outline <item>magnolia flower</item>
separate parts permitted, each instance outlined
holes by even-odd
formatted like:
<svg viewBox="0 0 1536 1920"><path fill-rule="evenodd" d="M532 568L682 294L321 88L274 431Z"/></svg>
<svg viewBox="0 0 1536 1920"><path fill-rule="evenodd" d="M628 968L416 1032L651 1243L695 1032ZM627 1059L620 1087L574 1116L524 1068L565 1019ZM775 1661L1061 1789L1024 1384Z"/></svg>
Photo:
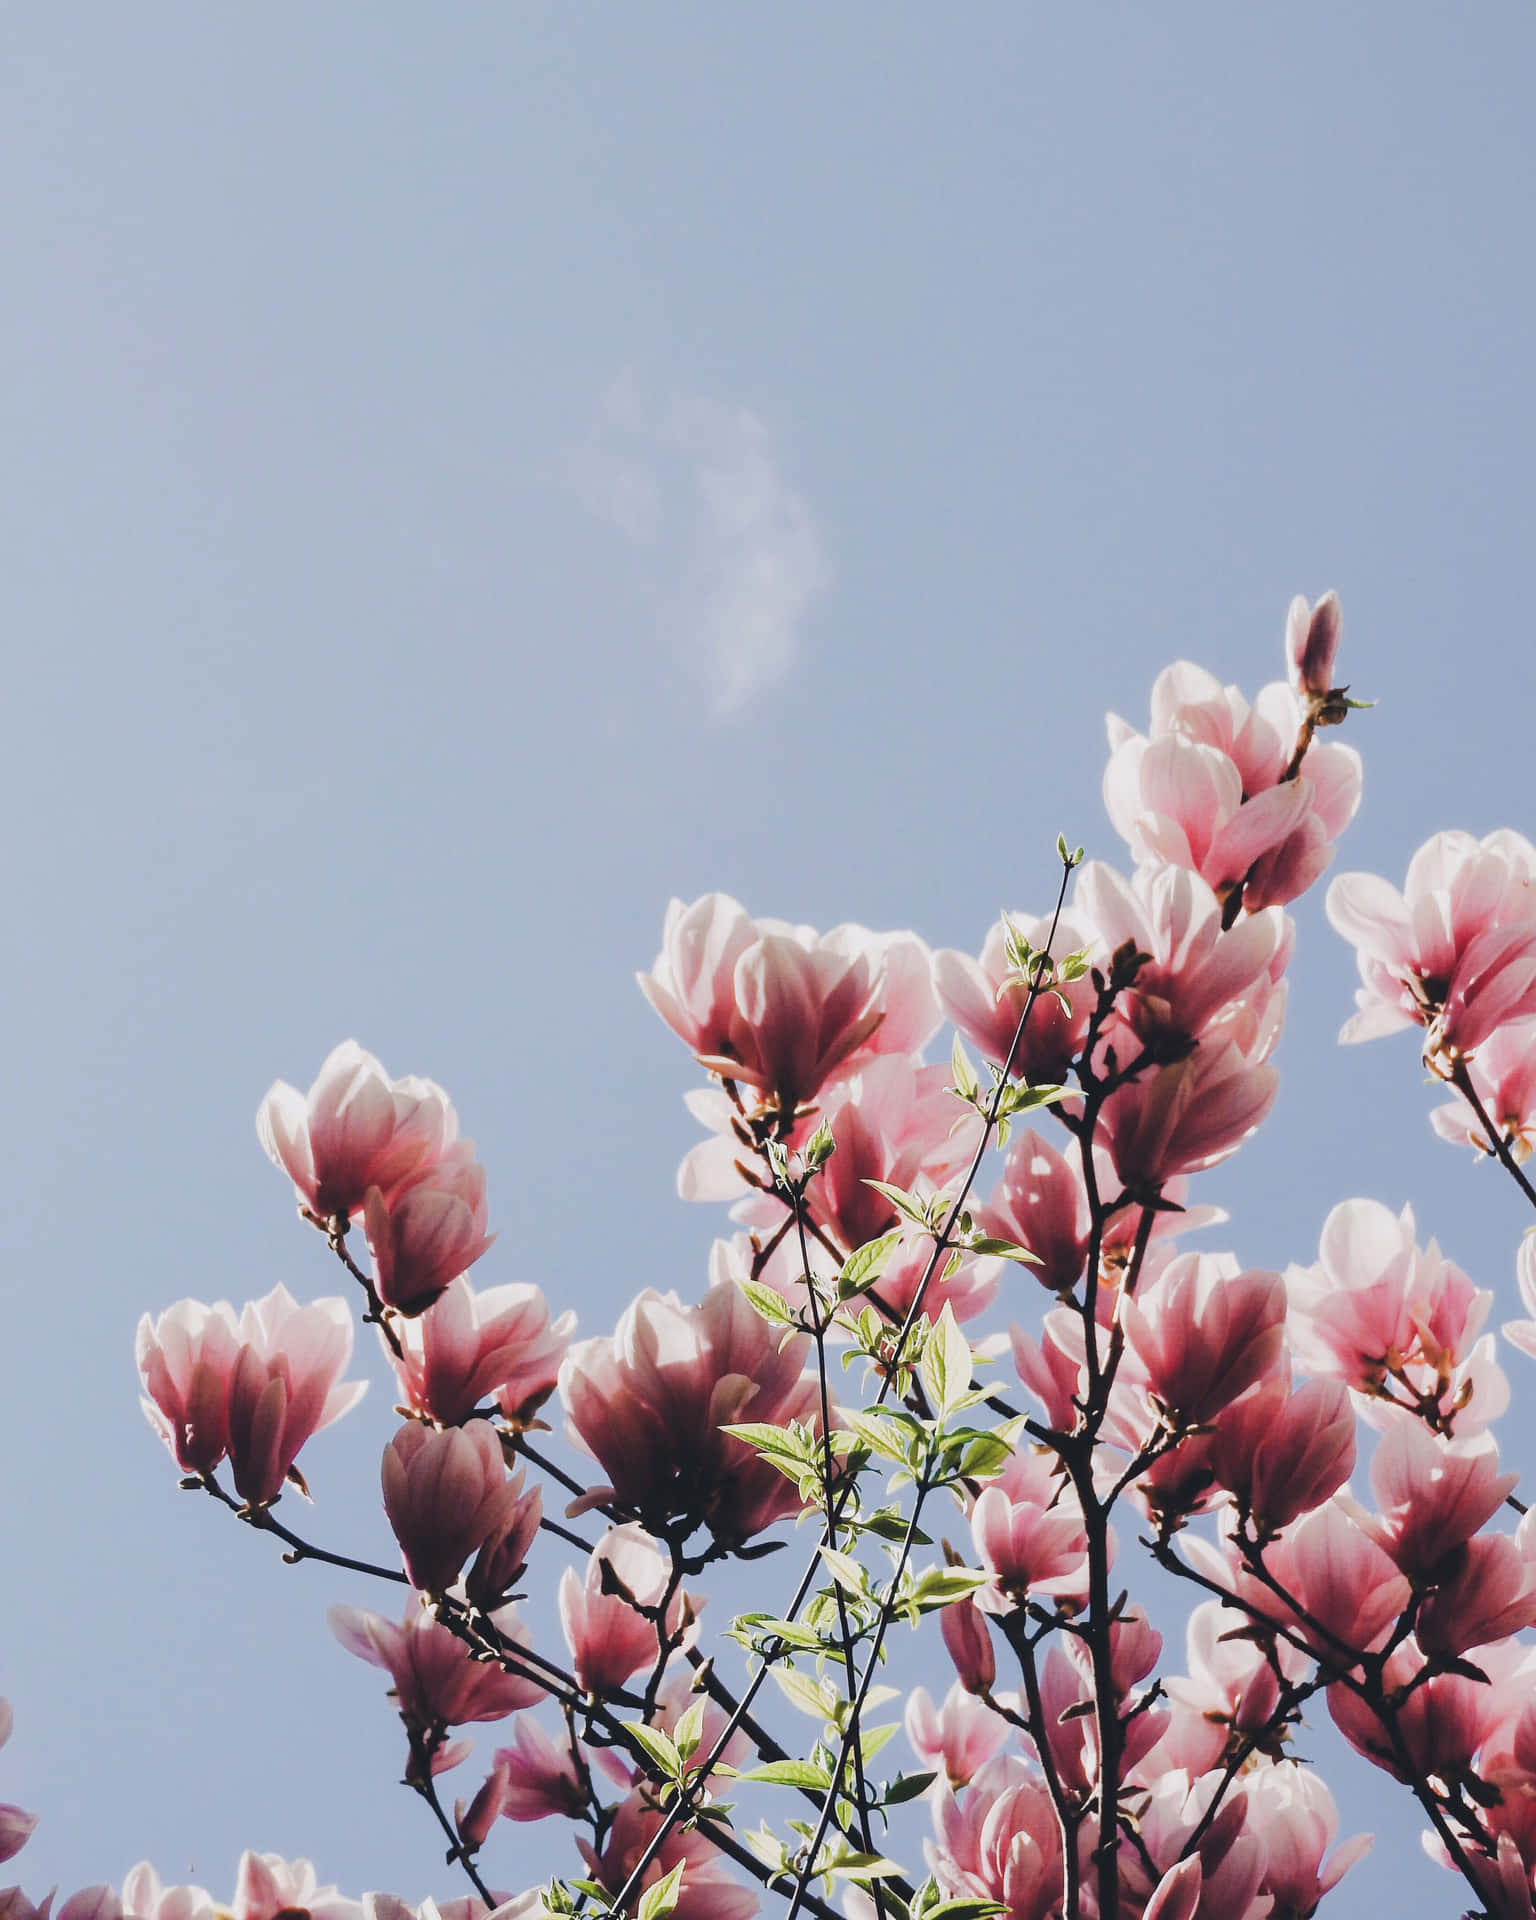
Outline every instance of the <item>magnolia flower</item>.
<svg viewBox="0 0 1536 1920"><path fill-rule="evenodd" d="M378 1061L350 1039L330 1053L307 1096L285 1082L274 1083L257 1111L257 1131L268 1156L291 1177L301 1204L321 1220L346 1219L360 1211L369 1188L376 1185L386 1194L423 1164L439 1159L457 1137L457 1119L445 1093L431 1081L414 1078L392 1081Z"/></svg>
<svg viewBox="0 0 1536 1920"><path fill-rule="evenodd" d="M179 1302L153 1323L146 1314L139 1324L135 1351L147 1396L142 1403L147 1417L185 1472L209 1472L228 1453L237 1490L252 1508L276 1499L312 1434L343 1416L364 1395L366 1382L340 1382L353 1350L353 1320L347 1301L332 1297L300 1307L280 1283L267 1297L245 1306L237 1320L230 1303Z"/></svg>
<svg viewBox="0 0 1536 1920"><path fill-rule="evenodd" d="M512 1423L525 1426L554 1388L561 1362L577 1320L571 1311L552 1320L545 1296L536 1285L516 1283L476 1292L468 1277L459 1276L420 1315L397 1323L398 1355L385 1342L406 1406L419 1417L444 1425L461 1425L488 1395Z"/></svg>
<svg viewBox="0 0 1536 1920"><path fill-rule="evenodd" d="M543 1514L540 1489L524 1490L523 1474L508 1476L500 1437L484 1422L438 1431L407 1420L383 1452L382 1479L384 1509L401 1548L406 1573L418 1590L439 1595L454 1585L470 1556L477 1556L467 1584L471 1600L485 1607L499 1604L522 1570Z"/></svg>
<svg viewBox="0 0 1536 1920"><path fill-rule="evenodd" d="M334 1605L326 1615L334 1635L347 1650L390 1674L398 1711L413 1734L439 1738L444 1728L482 1721L496 1721L543 1699L544 1688L527 1674L538 1670L530 1661L526 1673L475 1660L467 1646L423 1609L413 1606L398 1626L369 1611ZM515 1652L529 1645L529 1634L509 1606L490 1616L496 1630Z"/></svg>
<svg viewBox="0 0 1536 1920"><path fill-rule="evenodd" d="M1477 1050L1500 1027L1536 1015L1536 848L1518 834L1503 830L1479 841L1463 831L1433 835L1412 858L1403 893L1372 874L1340 875L1329 888L1326 912L1335 929L1355 946L1363 984L1356 996L1359 1011L1342 1029L1340 1039L1351 1043L1416 1024L1426 1028L1425 1058L1445 1065Z"/></svg>
<svg viewBox="0 0 1536 1920"><path fill-rule="evenodd" d="M319 1887L314 1867L306 1858L289 1863L276 1853L258 1854L246 1850L239 1860L234 1898L229 1905L232 1920L324 1920L361 1920L362 1903L342 1897L334 1885Z"/></svg>
<svg viewBox="0 0 1536 1920"><path fill-rule="evenodd" d="M1086 945L1087 934L1070 915L1063 915L1051 940L1051 920L1012 913L989 929L979 960L949 948L934 954L934 982L946 1016L989 1062L1000 1067L1013 1051L1013 1075L1031 1085L1060 1083L1083 1042L1096 995L1088 975L1058 987L1066 1006L1053 991L1037 991L1022 1034L1019 1027L1029 996L1029 984L1012 970L1007 956L1009 926L1018 930L1038 952L1050 941L1050 951L1056 962Z"/></svg>
<svg viewBox="0 0 1536 1920"><path fill-rule="evenodd" d="M1010 1734L1007 1721L958 1683L952 1685L941 1707L936 1710L927 1689L918 1687L909 1695L903 1722L908 1740L923 1765L943 1774L954 1788L964 1786L1006 1743Z"/></svg>
<svg viewBox="0 0 1536 1920"><path fill-rule="evenodd" d="M670 1585L671 1563L640 1525L611 1528L590 1555L583 1578L567 1567L557 1589L559 1614L578 1683L586 1691L599 1695L621 1688L636 1672L653 1667L660 1651L657 1623L636 1609L659 1609ZM668 1638L680 1631L686 1602L680 1590L672 1592L662 1626Z"/></svg>
<svg viewBox="0 0 1536 1920"><path fill-rule="evenodd" d="M715 1285L698 1305L686 1308L675 1295L646 1290L626 1310L613 1337L574 1344L561 1367L559 1385L573 1437L599 1461L611 1484L612 1496L657 1531L677 1517L707 1525L718 1539L737 1544L802 1507L796 1487L743 1441L721 1430L734 1422L814 1422L820 1415L816 1379L802 1372L809 1341L798 1335L784 1344L734 1284Z"/></svg>

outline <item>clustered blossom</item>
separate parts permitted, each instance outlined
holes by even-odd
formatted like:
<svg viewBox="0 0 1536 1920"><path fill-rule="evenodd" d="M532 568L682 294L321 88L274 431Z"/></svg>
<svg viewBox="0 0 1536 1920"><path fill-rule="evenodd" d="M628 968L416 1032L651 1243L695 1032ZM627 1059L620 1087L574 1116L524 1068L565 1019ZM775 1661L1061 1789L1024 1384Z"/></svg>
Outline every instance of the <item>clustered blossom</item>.
<svg viewBox="0 0 1536 1920"><path fill-rule="evenodd" d="M939 1631L956 1679L940 1702L915 1688L902 1715L933 1829L925 1853L939 1899L992 1902L1019 1920L1307 1920L1370 1842L1345 1840L1329 1789L1291 1756L1307 1702L1436 1814L1432 1846L1500 1920L1536 1920L1536 1648L1536 1516L1506 1518L1516 1483L1488 1429L1511 1398L1486 1325L1493 1297L1418 1232L1412 1212L1351 1198L1327 1216L1315 1263L1276 1273L1182 1243L1222 1218L1190 1185L1239 1149L1273 1105L1295 929L1285 909L1325 872L1361 796L1358 756L1317 736L1346 718L1337 596L1290 606L1283 680L1247 698L1187 661L1157 677L1145 734L1111 716L1104 799L1131 863L1080 862L1058 917L1005 914L975 956L847 923L829 933L753 915L724 893L672 904L644 994L708 1077L687 1099L705 1134L678 1170L684 1199L728 1204L737 1234L715 1241L701 1293L641 1291L608 1334L585 1338L526 1281L478 1289L470 1273L490 1247L485 1175L444 1091L343 1043L306 1093L278 1082L257 1114L261 1142L365 1292L401 1402L380 1466L383 1507L411 1593L399 1622L350 1606L330 1611L341 1645L383 1671L408 1744L405 1767L471 1874L505 1822L572 1821L586 1875L628 1906L680 1867L677 1920L749 1920L761 1899L736 1873L775 1856L771 1831L727 1846L705 1769L777 1754L698 1643L710 1564L769 1552L779 1522L827 1526L831 1586L793 1629L753 1598L762 1637L805 1633L817 1663L769 1654L790 1698L824 1723L816 1768L841 1740L840 1693L864 1653L833 1621L874 1603L849 1566L871 1543L839 1520L876 1430L837 1404L880 1376L890 1432L967 1406L949 1343L977 1370L1010 1351L1029 1406L946 1482L963 1510ZM1327 911L1358 950L1363 987L1346 1039L1417 1024L1428 1063L1454 1092L1435 1127L1518 1168L1536 1139L1536 847L1512 834L1440 834L1414 858L1403 893L1366 874L1335 879ZM282 1287L242 1311L185 1300L138 1330L146 1413L190 1484L212 1485L222 1463L258 1527L312 1434L355 1402L348 1303L297 1304ZM304 1862L246 1853L229 1905L140 1869L65 1903L67 1920L534 1920L539 1894L410 1908L388 1893L346 1901ZM1199 1587L1179 1675L1125 1584L1111 1511L1123 1497L1160 1564ZM917 1503L869 1529L904 1543L896 1593L919 1595ZM530 1574L555 1587L558 1623L535 1639L510 1602ZM495 1748L445 1810L435 1781L467 1762L473 1724L498 1726ZM778 1467L734 1427L786 1430L820 1484ZM1536 1354L1536 1236L1517 1263L1528 1320L1504 1327L1510 1344ZM541 1412L596 1469L592 1486L541 1456ZM909 1318L950 1356L898 1374L894 1334ZM999 1298L1033 1322L968 1344L958 1330ZM848 1773L830 1800L834 1845L862 1845ZM0 1859L26 1841L32 1816L0 1806ZM946 1017L960 1039L944 1065L924 1055ZM668 1776L684 1784L702 1818L678 1822ZM0 1898L0 1920L43 1920L44 1910ZM877 1903L855 1883L845 1911L866 1920ZM351 1265L359 1224L372 1273Z"/></svg>

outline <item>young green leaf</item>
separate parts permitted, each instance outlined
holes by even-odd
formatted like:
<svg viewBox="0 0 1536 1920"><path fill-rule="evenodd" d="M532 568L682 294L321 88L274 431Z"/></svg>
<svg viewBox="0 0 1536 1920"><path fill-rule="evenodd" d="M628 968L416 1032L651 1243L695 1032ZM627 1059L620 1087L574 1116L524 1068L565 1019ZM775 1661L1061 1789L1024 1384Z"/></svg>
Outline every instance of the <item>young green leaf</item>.
<svg viewBox="0 0 1536 1920"><path fill-rule="evenodd" d="M673 1869L644 1892L639 1901L637 1911L638 1920L663 1920L676 1908L686 1861L680 1861Z"/></svg>
<svg viewBox="0 0 1536 1920"><path fill-rule="evenodd" d="M625 1723L624 1730L664 1777L675 1780L681 1777L683 1770L682 1757L670 1737L659 1729L636 1723Z"/></svg>
<svg viewBox="0 0 1536 1920"><path fill-rule="evenodd" d="M849 1255L837 1279L837 1297L840 1302L849 1300L865 1290L879 1279L901 1238L900 1231L893 1231L861 1246Z"/></svg>

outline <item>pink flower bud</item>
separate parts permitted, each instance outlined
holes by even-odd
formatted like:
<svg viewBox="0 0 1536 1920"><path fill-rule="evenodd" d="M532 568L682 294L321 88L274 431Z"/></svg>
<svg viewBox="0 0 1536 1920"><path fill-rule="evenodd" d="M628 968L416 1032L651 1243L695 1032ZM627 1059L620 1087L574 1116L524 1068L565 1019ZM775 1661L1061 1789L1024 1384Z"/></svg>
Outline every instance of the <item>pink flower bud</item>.
<svg viewBox="0 0 1536 1920"><path fill-rule="evenodd" d="M1314 608L1299 594L1292 602L1287 617L1285 644L1288 678L1294 691L1307 700L1322 701L1332 689L1342 621L1337 593L1327 592L1319 599Z"/></svg>
<svg viewBox="0 0 1536 1920"><path fill-rule="evenodd" d="M211 1308L194 1300L184 1300L169 1308L153 1324L146 1313L140 1320L136 1338L136 1360L147 1395L141 1402L148 1420L170 1449L183 1473L204 1473L219 1465L228 1448L228 1391L240 1347L239 1329L231 1307L222 1302Z"/></svg>
<svg viewBox="0 0 1536 1920"><path fill-rule="evenodd" d="M461 1840L470 1852L478 1851L486 1842L497 1818L505 1811L508 1792L507 1768L499 1761L468 1804L461 1799L455 1802L454 1824Z"/></svg>
<svg viewBox="0 0 1536 1920"><path fill-rule="evenodd" d="M487 1217L484 1169L473 1160L473 1142L457 1141L449 1156L410 1179L387 1200L378 1186L369 1186L364 1201L365 1229L375 1271L374 1286L381 1300L409 1318L421 1314L488 1249L494 1237L485 1233Z"/></svg>
<svg viewBox="0 0 1536 1920"><path fill-rule="evenodd" d="M968 1595L944 1608L940 1614L940 1627L944 1642L962 1684L968 1692L975 1694L990 1691L996 1681L996 1665L989 1627L971 1596Z"/></svg>
<svg viewBox="0 0 1536 1920"><path fill-rule="evenodd" d="M486 1422L441 1431L405 1422L383 1453L382 1478L384 1509L400 1544L406 1572L418 1590L440 1595L453 1585L471 1554L479 1555L472 1578L475 1604L495 1606L523 1568L541 1516L542 1502L538 1488L525 1493L522 1474L508 1477L500 1438Z"/></svg>

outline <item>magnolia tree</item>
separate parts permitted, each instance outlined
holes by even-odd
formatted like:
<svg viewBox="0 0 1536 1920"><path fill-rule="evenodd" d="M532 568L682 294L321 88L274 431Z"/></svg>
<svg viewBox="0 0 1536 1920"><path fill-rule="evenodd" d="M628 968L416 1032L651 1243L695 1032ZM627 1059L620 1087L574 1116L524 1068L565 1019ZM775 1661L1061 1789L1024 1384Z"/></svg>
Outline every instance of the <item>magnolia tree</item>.
<svg viewBox="0 0 1536 1920"><path fill-rule="evenodd" d="M1366 1197L1334 1208L1312 1261L1272 1273L1182 1243L1214 1218L1198 1179L1241 1147L1273 1103L1293 929L1285 907L1321 878L1360 797L1356 753L1320 737L1356 705L1334 681L1340 610L1333 595L1290 609L1286 678L1247 700L1185 662L1158 677L1146 734L1112 717L1104 799L1130 853L1124 870L1059 846L1055 908L1004 916L976 956L849 924L822 936L713 896L672 907L644 992L700 1070L689 1104L704 1132L679 1172L684 1196L731 1210L695 1298L645 1291L609 1333L576 1341L574 1314L526 1283L478 1284L488 1236L485 1176L443 1090L342 1044L306 1094L279 1082L260 1106L258 1133L350 1297L175 1304L137 1333L146 1410L183 1480L287 1556L377 1577L381 1610L332 1609L341 1647L381 1670L401 1724L396 1754L456 1883L420 1914L745 1920L761 1908L886 1920L1303 1920L1369 1844L1338 1838L1329 1787L1291 1752L1303 1714L1321 1714L1418 1803L1432 1857L1464 1883L1459 1903L1501 1920L1532 1920L1536 1841L1536 1539L1491 1431L1510 1394L1485 1325L1492 1300L1401 1215ZM1523 1166L1536 1135L1536 848L1515 833L1440 833L1413 857L1403 890L1364 873L1332 880L1328 917L1357 950L1362 983L1346 1041L1409 1028L1446 1096L1431 1118L1446 1140L1494 1157L1535 1204ZM332 1552L294 1510L310 1439L353 1407L354 1306L384 1345L400 1397L384 1446L376 1565ZM229 1899L162 1883L150 1865L65 1900L59 1920L348 1920L360 1910L304 1862L246 1853ZM571 1830L563 1879L509 1893L510 1823L546 1820ZM1168 1647L1133 1596L1152 1562L1189 1595L1184 1645ZM759 1609L701 1621L711 1577L789 1547L752 1574ZM23 1848L33 1817L0 1807L0 1859ZM955 1677L941 1703L902 1681L947 1659ZM1523 1243L1518 1285L1536 1316L1536 1241ZM373 1892L372 1920L407 1920L400 1897ZM14 1889L0 1903L17 1920L47 1912ZM552 1595L535 1633L517 1603ZM489 1766L463 1730L493 1726ZM1536 1353L1536 1319L1503 1330ZM947 1020L947 1062L925 1059Z"/></svg>

